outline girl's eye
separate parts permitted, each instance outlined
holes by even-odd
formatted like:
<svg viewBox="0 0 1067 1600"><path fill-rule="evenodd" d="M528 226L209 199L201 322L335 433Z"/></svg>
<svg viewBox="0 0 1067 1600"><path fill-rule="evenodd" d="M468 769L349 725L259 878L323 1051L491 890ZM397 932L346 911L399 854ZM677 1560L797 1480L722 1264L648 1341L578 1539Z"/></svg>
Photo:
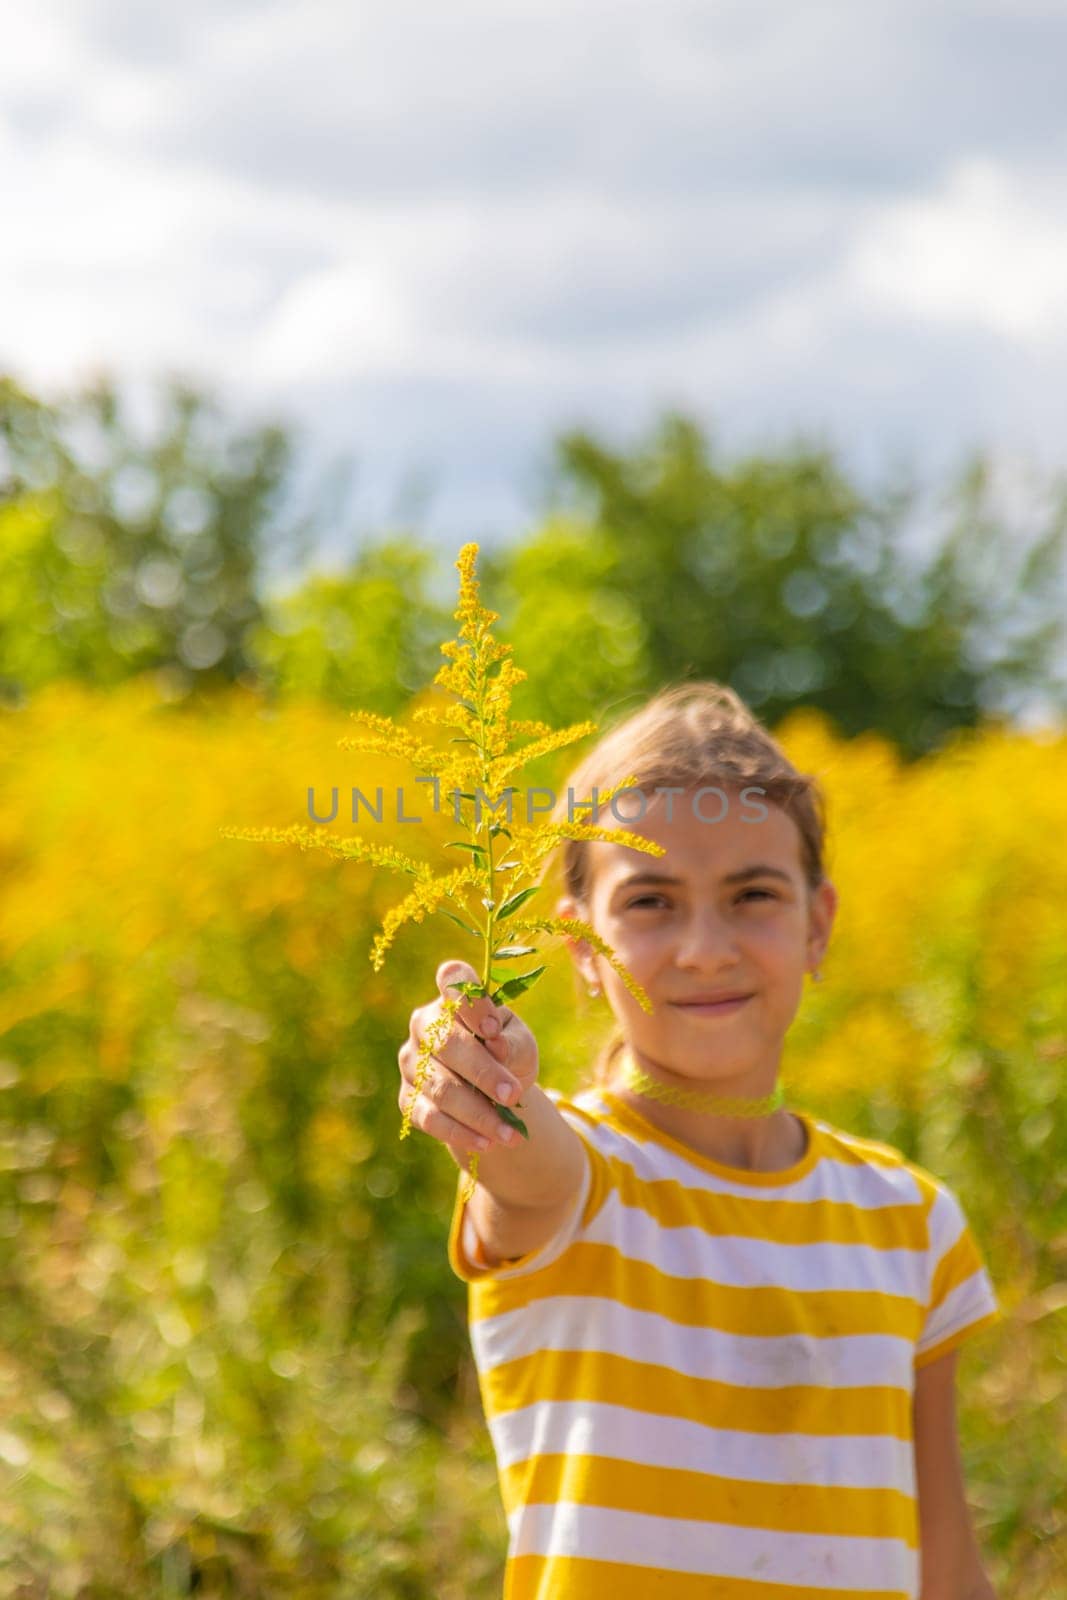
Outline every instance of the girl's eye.
<svg viewBox="0 0 1067 1600"><path fill-rule="evenodd" d="M652 902L666 903L663 896L652 894L634 898L626 903L625 909L632 909L647 906ZM775 900L779 897L773 892L762 889L748 889L739 895L739 900L744 900L746 896L753 895L759 896L766 900Z"/></svg>

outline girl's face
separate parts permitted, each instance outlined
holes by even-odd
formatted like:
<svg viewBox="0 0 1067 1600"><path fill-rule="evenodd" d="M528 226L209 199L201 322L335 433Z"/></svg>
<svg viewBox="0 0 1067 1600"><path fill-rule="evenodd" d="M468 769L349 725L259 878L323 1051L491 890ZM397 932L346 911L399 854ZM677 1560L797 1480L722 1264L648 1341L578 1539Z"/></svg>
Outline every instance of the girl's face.
<svg viewBox="0 0 1067 1600"><path fill-rule="evenodd" d="M735 1093L763 1093L773 1085L785 1034L799 1007L805 971L816 967L825 950L836 907L836 893L828 882L809 896L801 864L799 831L787 814L753 794L745 801L736 790L702 794L694 807L695 789L679 794L649 796L645 817L619 824L613 815L600 816L600 824L638 833L664 846L666 853L658 858L617 843L593 842L591 903L583 906L568 898L560 903L560 914L585 916L641 985L655 1008L647 1015L606 960L582 942L571 947L584 979L599 983L626 1036L636 1060L707 1081L738 1080ZM726 993L746 996L739 1005L700 1005ZM636 811L636 795L626 794L618 807L628 815Z"/></svg>

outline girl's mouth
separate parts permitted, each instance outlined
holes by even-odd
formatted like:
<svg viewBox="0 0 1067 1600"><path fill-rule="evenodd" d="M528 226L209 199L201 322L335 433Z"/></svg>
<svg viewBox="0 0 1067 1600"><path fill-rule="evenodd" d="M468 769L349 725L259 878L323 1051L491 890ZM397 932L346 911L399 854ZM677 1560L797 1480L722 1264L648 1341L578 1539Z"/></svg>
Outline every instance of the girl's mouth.
<svg viewBox="0 0 1067 1600"><path fill-rule="evenodd" d="M715 1002L671 1002L679 1009L688 1014L711 1017L728 1015L739 1010L752 996L742 996L737 998Z"/></svg>

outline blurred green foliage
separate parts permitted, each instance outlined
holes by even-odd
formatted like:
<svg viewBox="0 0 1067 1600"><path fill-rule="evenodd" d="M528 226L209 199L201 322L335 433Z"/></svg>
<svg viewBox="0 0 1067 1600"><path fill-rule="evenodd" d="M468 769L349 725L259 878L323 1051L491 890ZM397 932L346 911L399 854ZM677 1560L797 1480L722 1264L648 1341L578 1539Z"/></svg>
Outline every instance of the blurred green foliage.
<svg viewBox="0 0 1067 1600"><path fill-rule="evenodd" d="M400 710L414 692L432 679L441 662L439 643L453 631L452 612L431 599L437 564L431 549L396 538L385 538L358 550L342 573L314 573L293 590L275 599L249 639L262 679L277 699L307 696L388 716Z"/></svg>
<svg viewBox="0 0 1067 1600"><path fill-rule="evenodd" d="M1067 716L1063 653L1067 592L1067 490L1059 480L1037 487L1009 513L989 462L978 456L934 497L899 479L881 492L861 492L829 450L801 443L724 461L694 420L669 412L648 439L623 452L580 430L555 442L554 509L528 537L482 553L482 572L507 636L523 639L529 681L516 697L517 713L562 724L640 700L665 681L710 677L729 683L771 724L800 704L823 710L846 737L877 729L910 759L938 747L953 729L1012 714L1029 697ZM0 702L67 675L105 685L153 667L176 696L235 682L256 683L276 699L305 694L390 715L433 674L452 620L436 579L442 556L409 530L359 538L338 571L307 570L283 593L268 593L269 563L310 555L325 512L320 503L295 512L293 441L281 425L236 428L208 396L179 381L161 386L154 426L143 424L108 381L49 404L4 379L0 383Z"/></svg>
<svg viewBox="0 0 1067 1600"><path fill-rule="evenodd" d="M954 728L974 725L986 714L1010 714L1022 696L1041 689L1061 714L1067 713L1063 655L1067 609L1067 488L1059 484L1026 505L1023 530L1002 509L989 463L978 457L948 487L936 508L902 482L877 495L860 493L828 450L802 445L731 461L720 459L695 421L669 413L648 440L627 452L614 451L586 432L567 433L557 444L562 507L529 541L482 558L485 581L501 599L502 629L535 645L530 686L548 720L564 720L623 698L636 704L662 683L688 677L727 681L764 720L775 723L796 705L823 710L846 737L876 728L911 758L936 748ZM915 555L914 522L925 515L926 554Z"/></svg>
<svg viewBox="0 0 1067 1600"><path fill-rule="evenodd" d="M304 526L279 527L274 520L291 461L290 440L279 425L234 428L209 396L178 380L158 386L149 417L135 415L131 402L106 378L51 404L31 395L9 379L0 379L0 700L16 701L44 683L69 676L105 686L152 667L170 676L177 692L235 682L251 669L247 634L261 615L259 588L266 554L280 541L298 550Z"/></svg>

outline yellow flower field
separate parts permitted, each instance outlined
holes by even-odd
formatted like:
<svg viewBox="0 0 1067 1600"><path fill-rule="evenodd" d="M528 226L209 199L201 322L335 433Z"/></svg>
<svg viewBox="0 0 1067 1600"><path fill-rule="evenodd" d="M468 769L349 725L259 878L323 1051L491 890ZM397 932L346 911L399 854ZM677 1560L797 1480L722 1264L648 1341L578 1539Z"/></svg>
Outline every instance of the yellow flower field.
<svg viewBox="0 0 1067 1600"><path fill-rule="evenodd" d="M0 1540L14 1594L68 1596L231 1594L479 1600L498 1595L506 1534L467 1345L462 1290L444 1256L456 1168L423 1136L399 1141L397 1052L412 1008L433 997L435 965L450 953L473 959L473 940L434 915L400 929L379 971L371 947L397 897L393 872L323 850L222 839L222 828L247 825L351 834L350 789L385 787L386 821L358 820L360 836L443 869L441 844L456 832L447 813L434 817L402 751L344 750L352 720L313 702L271 705L245 690L190 708L167 703L147 677L103 693L57 684L0 719ZM888 1140L953 1184L967 1209L1007 1315L961 1356L962 1431L979 1535L1002 1600L1055 1594L1067 1566L1061 1442L1067 1423L1067 1096L1067 737L984 729L909 767L878 737L843 743L820 717L799 713L775 731L796 765L821 777L829 805L829 867L841 904L821 986L807 992L782 1062L787 1099L859 1133ZM575 1088L597 1049L599 1025L557 962L522 1008L540 1043L545 1081ZM339 787L339 817L324 828L307 816L310 786L321 808ZM402 720L417 748L423 696ZM395 821L396 787L418 825Z"/></svg>

